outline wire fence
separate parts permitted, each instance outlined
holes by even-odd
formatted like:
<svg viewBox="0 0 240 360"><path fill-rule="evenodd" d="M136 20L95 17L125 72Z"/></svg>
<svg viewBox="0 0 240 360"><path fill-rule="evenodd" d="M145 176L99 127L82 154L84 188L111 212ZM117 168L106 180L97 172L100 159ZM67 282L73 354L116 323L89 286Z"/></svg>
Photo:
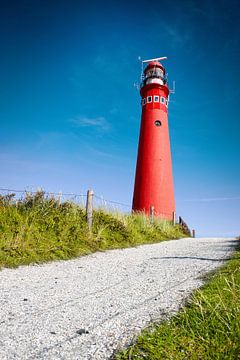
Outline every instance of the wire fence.
<svg viewBox="0 0 240 360"><path fill-rule="evenodd" d="M28 195L35 195L43 192L45 198L54 198L60 202L64 202L68 201L73 202L79 205L84 207L86 206L87 194L82 193L78 193L80 194L68 192L69 193L59 192L54 192L44 191L43 189L39 189L34 191L30 190L20 190L4 188L0 188L0 194L4 196L11 194L15 194L13 201L14 203L14 199L18 200L22 200ZM108 211L119 212L131 212L132 206L129 204L111 200L104 197L104 196L93 193L93 205L95 209L102 209ZM160 212L162 213L156 213L154 214L160 217L172 217L172 213Z"/></svg>
<svg viewBox="0 0 240 360"><path fill-rule="evenodd" d="M32 190L25 190L5 188L0 188L0 195L5 196L9 195L14 194L14 197L12 198L12 202L17 201L21 201L29 195L36 195L42 193L45 198L54 198L59 201L59 203L67 202L71 202L75 203L80 206L84 207L86 206L87 194L81 193L75 193L67 192L67 193L59 191L60 192L51 192L40 189L34 191ZM131 205L124 203L107 199L101 195L93 194L94 209L102 209L108 211L127 212L131 212Z"/></svg>
<svg viewBox="0 0 240 360"><path fill-rule="evenodd" d="M101 196L94 194L94 208L99 208L112 211L115 212L122 212L127 213L131 212L131 205L124 203L111 200L107 199L102 196Z"/></svg>
<svg viewBox="0 0 240 360"><path fill-rule="evenodd" d="M15 194L14 199L18 200L22 200L28 195L36 195L40 193L45 194L43 195L47 198L54 198L58 200L60 202L70 201L75 202L82 205L85 205L87 195L82 193L82 194L69 193L57 192L52 192L44 191L43 189L39 189L35 191L29 190L20 190L12 189L0 188L0 193L3 197L4 196L11 194Z"/></svg>
<svg viewBox="0 0 240 360"><path fill-rule="evenodd" d="M87 194L82 193L60 192L52 192L46 191L40 188L34 191L32 190L24 190L5 188L0 188L0 196L8 196L12 204L17 203L23 201L28 197L35 196L37 197L38 195L45 199L49 199L53 198L61 204L67 202L74 203L85 209L86 208L87 217L87 221L90 227L92 226L93 218L93 210L102 210L107 212L116 213L123 213L128 214L132 212L132 206L129 204L111 200L97 194L94 194L92 190L88 190ZM154 217L165 219L173 222L174 226L177 223L176 214L175 212L169 213L163 212L159 213L154 210L154 207L150 207L150 217L153 222ZM180 216L178 222L190 236L190 230L187 225Z"/></svg>

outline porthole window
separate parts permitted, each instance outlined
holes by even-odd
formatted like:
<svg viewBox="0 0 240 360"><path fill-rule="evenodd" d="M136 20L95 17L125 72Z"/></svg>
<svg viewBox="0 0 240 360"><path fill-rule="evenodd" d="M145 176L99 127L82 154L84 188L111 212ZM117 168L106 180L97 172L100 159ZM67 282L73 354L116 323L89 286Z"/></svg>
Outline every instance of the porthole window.
<svg viewBox="0 0 240 360"><path fill-rule="evenodd" d="M144 98L143 101L143 105L147 104L146 103L146 98Z"/></svg>
<svg viewBox="0 0 240 360"><path fill-rule="evenodd" d="M161 96L160 101L162 104L165 104L165 98Z"/></svg>
<svg viewBox="0 0 240 360"><path fill-rule="evenodd" d="M148 96L147 98L147 102L150 103L152 102L152 96Z"/></svg>
<svg viewBox="0 0 240 360"><path fill-rule="evenodd" d="M159 102L159 96L154 96L154 102Z"/></svg>
<svg viewBox="0 0 240 360"><path fill-rule="evenodd" d="M156 120L154 123L156 127L157 126L158 127L162 125L162 124L160 120Z"/></svg>

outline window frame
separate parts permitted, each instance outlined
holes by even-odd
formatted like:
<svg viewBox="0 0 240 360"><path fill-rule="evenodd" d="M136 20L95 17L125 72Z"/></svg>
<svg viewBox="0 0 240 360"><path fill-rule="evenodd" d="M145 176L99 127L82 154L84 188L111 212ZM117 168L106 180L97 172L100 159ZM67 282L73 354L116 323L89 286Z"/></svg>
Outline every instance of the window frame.
<svg viewBox="0 0 240 360"><path fill-rule="evenodd" d="M147 103L152 103L152 96L147 96ZM149 100L150 97L151 100Z"/></svg>
<svg viewBox="0 0 240 360"><path fill-rule="evenodd" d="M166 104L166 100L165 97L161 96L160 99L160 103L162 104Z"/></svg>
<svg viewBox="0 0 240 360"><path fill-rule="evenodd" d="M154 95L154 102L156 103L160 101L160 99L159 95ZM157 97L158 100L156 100Z"/></svg>

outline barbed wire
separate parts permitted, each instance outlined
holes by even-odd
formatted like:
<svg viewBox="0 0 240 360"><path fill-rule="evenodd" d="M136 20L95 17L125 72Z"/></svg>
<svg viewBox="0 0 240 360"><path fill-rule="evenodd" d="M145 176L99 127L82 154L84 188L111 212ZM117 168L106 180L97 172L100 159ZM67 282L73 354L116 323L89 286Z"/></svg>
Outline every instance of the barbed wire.
<svg viewBox="0 0 240 360"><path fill-rule="evenodd" d="M12 189L6 188L0 188L0 192L18 193L25 194L37 194L41 191L44 195L48 195L60 197L60 198L65 196L72 197L80 197L83 201L83 198L87 198L87 194L66 193L60 192L62 191L56 192L51 192L40 189L35 191L27 190ZM96 202L95 200L95 207L99 208L103 207L104 208L112 208L118 211L119 207L130 209L133 207L131 205L113 200L110 200L96 194L93 194L93 199L98 201ZM156 213L153 215L161 216L161 215L169 217L173 216L172 215L172 213L168 213L163 212L156 214ZM97 202L100 201L101 203Z"/></svg>
<svg viewBox="0 0 240 360"><path fill-rule="evenodd" d="M4 192L15 193L28 194L26 193L33 194L37 194L40 192L41 192L45 195L52 195L60 197L63 196L87 198L87 194L66 193L61 192L51 192L40 189L36 191L26 190L13 189L5 188L0 188L0 191ZM101 206L105 206L108 204L110 204L122 206L129 208L131 208L132 207L128 204L123 203L111 200L108 200L101 196L94 194L93 193L93 198L99 200L103 203L98 205Z"/></svg>
<svg viewBox="0 0 240 360"><path fill-rule="evenodd" d="M131 205L115 201L109 200L95 194L94 193L94 197L100 200L105 202L110 203L117 205L120 205L126 207L131 208Z"/></svg>
<svg viewBox="0 0 240 360"><path fill-rule="evenodd" d="M87 195L85 194L66 193L62 193L60 190L58 193L54 192L49 192L42 189L36 190L38 191L24 190L8 189L4 188L0 188L0 191L5 191L19 193L27 193L36 194L40 192L44 192L42 193L46 194L60 196L80 196L78 197L82 196L87 197Z"/></svg>

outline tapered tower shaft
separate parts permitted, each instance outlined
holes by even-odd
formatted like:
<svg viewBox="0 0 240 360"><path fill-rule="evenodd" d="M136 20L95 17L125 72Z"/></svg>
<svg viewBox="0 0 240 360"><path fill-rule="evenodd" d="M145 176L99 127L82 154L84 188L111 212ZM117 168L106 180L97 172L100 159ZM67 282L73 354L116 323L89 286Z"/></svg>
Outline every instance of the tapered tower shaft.
<svg viewBox="0 0 240 360"><path fill-rule="evenodd" d="M154 206L155 215L161 218L172 219L172 213L175 212L174 190L172 172L172 166L170 144L168 124L168 110L169 90L164 67L157 61L151 61L145 69L140 93L142 98L142 111L141 124L135 182L132 208L134 212L139 212L150 213L150 207Z"/></svg>

